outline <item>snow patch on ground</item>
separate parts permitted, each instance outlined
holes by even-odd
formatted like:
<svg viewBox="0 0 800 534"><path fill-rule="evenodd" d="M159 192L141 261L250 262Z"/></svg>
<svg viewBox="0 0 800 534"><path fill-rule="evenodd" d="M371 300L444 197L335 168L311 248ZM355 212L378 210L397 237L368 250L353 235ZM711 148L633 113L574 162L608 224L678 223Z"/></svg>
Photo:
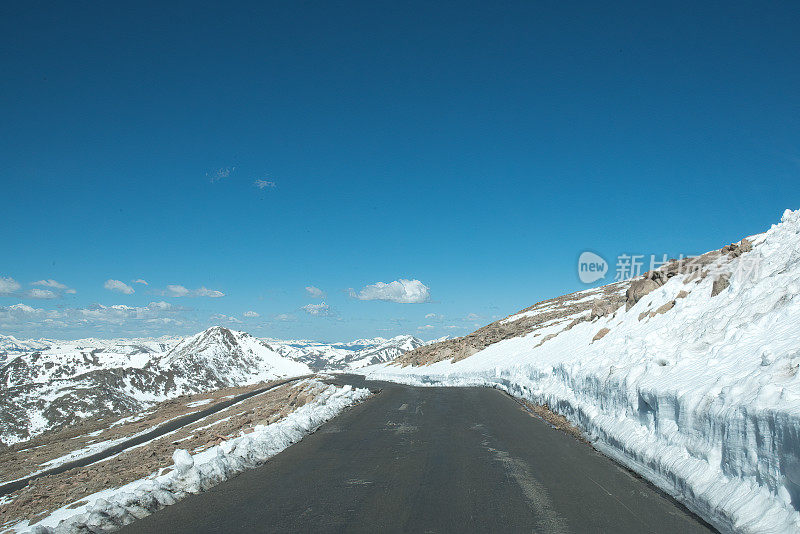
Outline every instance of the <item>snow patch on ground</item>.
<svg viewBox="0 0 800 534"><path fill-rule="evenodd" d="M146 479L136 481L121 487L105 490L81 499L82 505L71 504L57 510L33 526L26 521L11 527L17 532L54 533L83 533L117 529L181 499L190 494L198 493L224 481L247 469L257 467L289 446L297 442L346 408L368 397L370 391L349 386L339 387L316 382L320 392L313 401L299 408L283 419L270 425L258 425L252 433L228 440L195 455L178 448L173 455L174 469L166 474L154 474Z"/></svg>

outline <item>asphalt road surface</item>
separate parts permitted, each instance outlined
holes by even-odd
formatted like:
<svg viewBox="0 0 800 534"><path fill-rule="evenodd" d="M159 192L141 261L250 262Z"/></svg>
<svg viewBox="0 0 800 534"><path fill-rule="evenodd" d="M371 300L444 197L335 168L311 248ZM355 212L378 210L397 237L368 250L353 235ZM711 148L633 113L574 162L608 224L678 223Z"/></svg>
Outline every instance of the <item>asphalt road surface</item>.
<svg viewBox="0 0 800 534"><path fill-rule="evenodd" d="M418 388L394 384L367 382L367 386L383 388L379 395L347 411L257 469L251 470L202 494L191 496L123 529L123 533L316 532L408 532L431 533L457 532L624 533L675 533L708 532L714 530L664 494L588 446L534 418L513 399L496 390L483 388ZM342 377L337 380L364 386L359 377Z"/></svg>

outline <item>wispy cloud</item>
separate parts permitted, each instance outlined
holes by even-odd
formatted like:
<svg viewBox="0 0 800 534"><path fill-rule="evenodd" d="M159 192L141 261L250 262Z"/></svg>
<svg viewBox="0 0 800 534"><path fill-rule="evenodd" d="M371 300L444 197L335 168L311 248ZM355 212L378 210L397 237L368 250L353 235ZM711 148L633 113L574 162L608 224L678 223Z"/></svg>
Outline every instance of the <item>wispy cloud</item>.
<svg viewBox="0 0 800 534"><path fill-rule="evenodd" d="M43 289L35 288L26 292L26 297L33 299L55 299L59 297L59 295L53 291L48 289Z"/></svg>
<svg viewBox="0 0 800 534"><path fill-rule="evenodd" d="M427 324L428 325L424 325L417 327L417 330L421 331L428 330L435 328L433 325Z"/></svg>
<svg viewBox="0 0 800 534"><path fill-rule="evenodd" d="M313 286L306 286L305 290L310 297L315 298L325 298L326 295L324 291L317 287Z"/></svg>
<svg viewBox="0 0 800 534"><path fill-rule="evenodd" d="M220 322L234 324L241 324L242 322L241 320L235 317L222 314L215 314L210 316L209 320L213 323L214 322Z"/></svg>
<svg viewBox="0 0 800 534"><path fill-rule="evenodd" d="M266 180L260 179L254 180L254 184L258 189L263 190L269 188L275 188L277 184L273 181Z"/></svg>
<svg viewBox="0 0 800 534"><path fill-rule="evenodd" d="M46 280L41 280L32 282L31 285L41 286L59 290L64 290L68 289L68 286L57 281L52 279L48 279Z"/></svg>
<svg viewBox="0 0 800 534"><path fill-rule="evenodd" d="M128 295L132 294L136 291L130 286L121 281L112 279L108 279L104 284L104 288L108 290L117 292L122 293Z"/></svg>
<svg viewBox="0 0 800 534"><path fill-rule="evenodd" d="M247 311L242 314L245 318L256 318L260 317L260 314L254 311Z"/></svg>
<svg viewBox="0 0 800 534"><path fill-rule="evenodd" d="M206 173L206 177L213 183L229 177L235 172L236 168L235 166L233 167L228 167L220 168L210 171Z"/></svg>
<svg viewBox="0 0 800 534"><path fill-rule="evenodd" d="M19 289L21 288L21 284L11 277L0 277L0 296L14 296Z"/></svg>
<svg viewBox="0 0 800 534"><path fill-rule="evenodd" d="M275 320L282 322L292 322L297 320L297 317L295 315L291 314L282 313L274 316Z"/></svg>
<svg viewBox="0 0 800 534"><path fill-rule="evenodd" d="M204 287L201 287L197 289L191 290L182 285L175 284L167 285L166 290L161 292L164 296L175 297L177 298L182 297L203 297L218 298L226 296L223 292L216 290L211 290Z"/></svg>
<svg viewBox="0 0 800 534"><path fill-rule="evenodd" d="M300 307L308 314L314 316L318 316L325 317L330 316L333 314L330 306L323 302L319 304L310 304Z"/></svg>
<svg viewBox="0 0 800 534"><path fill-rule="evenodd" d="M192 292L191 296L217 298L223 297L226 295L222 292L217 290L211 290L204 287L200 287L202 288L197 289Z"/></svg>
<svg viewBox="0 0 800 534"><path fill-rule="evenodd" d="M62 283L52 279L43 279L31 283L31 285L49 288L50 293L54 296L49 296L45 297L41 296L35 296L44 294L33 290L27 292L28 298L57 298L61 297L61 294L77 294L76 290Z"/></svg>
<svg viewBox="0 0 800 534"><path fill-rule="evenodd" d="M147 281L141 278L139 279L132 280L132 283L141 284L147 286L149 285Z"/></svg>
<svg viewBox="0 0 800 534"><path fill-rule="evenodd" d="M148 306L136 307L119 304L111 306L97 304L81 308L49 309L36 308L22 303L0 308L0 328L8 332L17 332L30 335L54 334L58 332L85 332L87 328L98 328L103 335L151 335L157 333L164 333L165 329L171 332L180 329L191 331L201 327L198 323L185 315L186 308L177 307L165 302L151 302Z"/></svg>
<svg viewBox="0 0 800 534"><path fill-rule="evenodd" d="M358 292L354 291L352 288L348 291L351 297L361 300L376 300L400 303L422 303L430 300L430 289L419 280L400 279L389 283L379 282L366 286Z"/></svg>

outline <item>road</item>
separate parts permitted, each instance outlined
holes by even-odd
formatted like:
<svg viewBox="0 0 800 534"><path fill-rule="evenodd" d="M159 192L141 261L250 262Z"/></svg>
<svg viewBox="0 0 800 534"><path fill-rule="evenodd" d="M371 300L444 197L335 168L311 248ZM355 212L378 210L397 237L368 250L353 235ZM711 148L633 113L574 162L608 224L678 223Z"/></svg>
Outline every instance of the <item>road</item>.
<svg viewBox="0 0 800 534"><path fill-rule="evenodd" d="M24 487L31 481L45 476L63 473L77 467L83 467L110 457L132 447L142 444L213 414L254 396L265 392L285 384L313 376L312 374L270 382L267 386L241 394L235 396L230 399L217 403L210 407L173 419L146 432L95 453L62 464L56 467L44 470L32 475L8 482L0 484L0 497L18 490Z"/></svg>
<svg viewBox="0 0 800 534"><path fill-rule="evenodd" d="M123 529L122 533L315 532L508 532L573 533L714 532L710 527L665 495L588 446L534 418L514 400L498 390L482 388L418 388L395 384L367 382L368 387L381 387L381 393L347 411L257 469L248 471L202 494L191 496ZM364 386L362 378L349 376L337 380Z"/></svg>

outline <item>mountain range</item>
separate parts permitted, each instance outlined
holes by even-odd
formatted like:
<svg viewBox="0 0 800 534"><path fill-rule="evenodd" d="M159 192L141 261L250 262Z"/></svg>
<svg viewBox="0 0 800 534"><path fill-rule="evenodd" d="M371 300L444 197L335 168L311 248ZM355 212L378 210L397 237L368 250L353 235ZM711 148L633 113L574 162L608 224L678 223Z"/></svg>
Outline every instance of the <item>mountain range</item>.
<svg viewBox="0 0 800 534"><path fill-rule="evenodd" d="M0 441L6 444L24 441L43 432L73 424L87 417L116 417L145 410L151 404L176 396L324 371L346 371L360 367L389 361L409 350L422 346L424 342L412 336L366 339L340 343L326 343L302 340L259 339L247 333L216 326L187 338L173 337L105 340L92 338L71 341L39 340L19 340L11 336L0 335Z"/></svg>

